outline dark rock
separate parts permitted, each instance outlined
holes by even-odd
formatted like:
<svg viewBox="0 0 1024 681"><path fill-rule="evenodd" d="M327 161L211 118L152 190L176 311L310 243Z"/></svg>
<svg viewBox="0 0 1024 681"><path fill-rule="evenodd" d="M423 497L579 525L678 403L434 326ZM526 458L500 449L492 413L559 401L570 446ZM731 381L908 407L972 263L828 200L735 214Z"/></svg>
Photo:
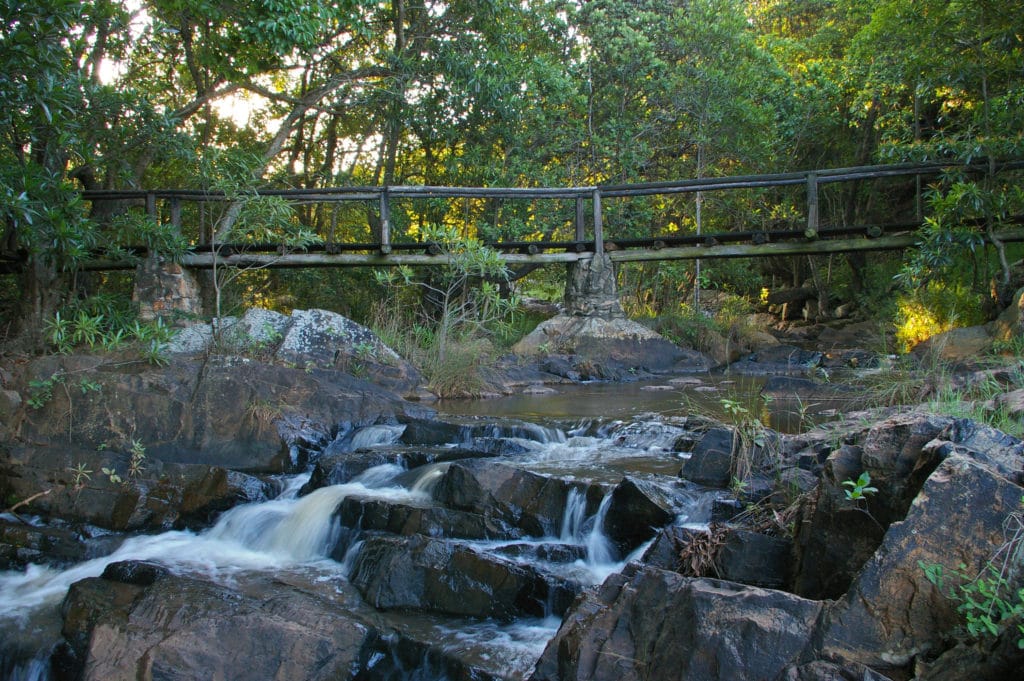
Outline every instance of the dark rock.
<svg viewBox="0 0 1024 681"><path fill-rule="evenodd" d="M710 522L721 523L730 521L745 510L745 504L738 499L732 498L717 498L712 503Z"/></svg>
<svg viewBox="0 0 1024 681"><path fill-rule="evenodd" d="M698 484L721 488L727 488L732 480L733 452L738 438L733 429L724 427L715 427L706 431L691 452L690 458L684 461L680 476Z"/></svg>
<svg viewBox="0 0 1024 681"><path fill-rule="evenodd" d="M150 586L158 580L166 577L171 574L167 568L159 564L145 561L121 561L108 564L101 575L102 579L130 585L143 586Z"/></svg>
<svg viewBox="0 0 1024 681"><path fill-rule="evenodd" d="M856 663L843 664L820 660L804 664L787 666L777 681L890 681L889 677L885 676L863 665Z"/></svg>
<svg viewBox="0 0 1024 681"><path fill-rule="evenodd" d="M443 508L425 502L422 506L350 495L343 500L337 511L340 522L345 527L363 531L378 531L401 535L421 534L429 536L466 539L514 539L522 536L520 532L482 514Z"/></svg>
<svg viewBox="0 0 1024 681"><path fill-rule="evenodd" d="M821 352L805 350L794 346L786 345L777 345L762 348L747 358L731 364L729 368L730 372L746 375L765 375L795 373L802 373L813 369L821 364L823 357Z"/></svg>
<svg viewBox="0 0 1024 681"><path fill-rule="evenodd" d="M603 526L604 533L613 544L620 555L624 556L655 535L659 528L675 520L675 502L664 489L642 479L627 477L614 488Z"/></svg>
<svg viewBox="0 0 1024 681"><path fill-rule="evenodd" d="M838 598L845 593L853 577L877 549L888 525L904 517L925 480L942 457L925 447L952 422L951 418L918 413L906 413L893 416L873 425L858 437L862 445L844 445L830 455L824 466L821 482L811 505L802 507L796 537L797 564L794 585L795 592L808 598ZM871 485L879 491L857 502L847 499L845 481L855 481L865 471L871 476Z"/></svg>
<svg viewBox="0 0 1024 681"><path fill-rule="evenodd" d="M857 478L863 470L860 462L862 449L855 446L845 445L830 456L820 483L809 504L801 506L796 525L797 531L795 541L796 561L794 583L794 592L805 597L819 599L840 597L846 592L854 576L878 548L884 534L884 528L870 512L871 506L862 507L847 500L841 481Z"/></svg>
<svg viewBox="0 0 1024 681"><path fill-rule="evenodd" d="M62 528L31 525L20 521L0 518L0 570L9 570L22 569L30 563L45 564L63 566L84 560L87 556L88 547L75 532Z"/></svg>
<svg viewBox="0 0 1024 681"><path fill-rule="evenodd" d="M992 427L981 424L969 419L956 419L938 434L935 440L926 444L923 450L929 454L934 454L941 458L956 454L969 457L996 470L1006 478L1019 484L1024 484L1024 442Z"/></svg>
<svg viewBox="0 0 1024 681"><path fill-rule="evenodd" d="M527 535L539 537L556 535L560 530L569 493L573 489L582 488L581 484L544 476L486 460L471 459L452 463L439 482L433 494L435 500L449 508L478 513L520 530ZM592 516L600 502L601 490L597 487L583 488L587 496L587 514Z"/></svg>
<svg viewBox="0 0 1024 681"><path fill-rule="evenodd" d="M646 550L641 558L641 562L648 566L673 571L679 571L680 565L680 552L695 536L702 533L700 530L693 530L677 526L670 526L660 529L650 547Z"/></svg>
<svg viewBox="0 0 1024 681"><path fill-rule="evenodd" d="M680 679L736 681L774 679L789 665L797 662L810 647L813 631L823 605L780 592L742 586L720 580L687 578L672 572L633 565L607 579L597 591L587 593L578 600L540 659L531 680L536 681L618 681Z"/></svg>
<svg viewBox="0 0 1024 681"><path fill-rule="evenodd" d="M727 533L725 540L716 555L715 562L719 576L724 579L750 585L771 588L783 588L789 581L791 570L792 541L749 531L736 529Z"/></svg>
<svg viewBox="0 0 1024 681"><path fill-rule="evenodd" d="M1006 681L1020 678L1021 671L1024 667L1024 650L1016 643L1020 636L1019 630L1009 625L995 641L982 641L972 645L962 642L930 661L917 660L915 666L915 681L961 681L968 679L975 681Z"/></svg>
<svg viewBox="0 0 1024 681"><path fill-rule="evenodd" d="M531 566L518 564L476 551L459 543L416 535L411 537L370 536L365 539L354 561L349 579L372 605L380 609L419 610L458 616L487 617L508 620L524 615L543 616L562 613L575 597L578 587L562 579L543 575Z"/></svg>
<svg viewBox="0 0 1024 681"><path fill-rule="evenodd" d="M904 520L892 524L878 552L867 562L844 598L831 606L824 635L823 654L857 662L882 670L906 665L917 656L939 649L960 621L954 604L929 582L919 564L938 564L953 568L962 561L968 574L981 574L985 564L1004 543L1004 524L1008 515L1019 508L1022 489L985 466L964 456L951 455L930 475Z"/></svg>
<svg viewBox="0 0 1024 681"><path fill-rule="evenodd" d="M64 633L71 649L68 656L82 662L84 681L126 678L181 680L204 678L233 679L327 679L350 678L353 670L363 668L379 637L374 630L347 617L344 611L328 601L279 585L275 591L257 598L219 586L182 577L167 576L146 587L88 578L73 585L64 603Z"/></svg>

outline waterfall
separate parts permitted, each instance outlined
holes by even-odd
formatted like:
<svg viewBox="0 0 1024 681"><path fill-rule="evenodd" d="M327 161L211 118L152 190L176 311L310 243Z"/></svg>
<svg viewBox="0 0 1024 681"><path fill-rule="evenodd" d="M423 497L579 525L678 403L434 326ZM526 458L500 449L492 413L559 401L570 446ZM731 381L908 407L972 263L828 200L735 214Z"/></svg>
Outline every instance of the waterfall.
<svg viewBox="0 0 1024 681"><path fill-rule="evenodd" d="M586 537L585 544L587 551L587 563L593 566L604 566L614 563L613 549L603 530L604 523L613 494L608 493L603 498L597 512L594 517L592 526Z"/></svg>
<svg viewBox="0 0 1024 681"><path fill-rule="evenodd" d="M560 540L567 543L578 541L583 530L583 526L586 519L586 497L584 492L577 488L572 488L567 496L566 507L563 516L560 536Z"/></svg>
<svg viewBox="0 0 1024 681"><path fill-rule="evenodd" d="M416 478L410 486L411 493L419 493L429 498L450 466L450 462L424 465L423 470Z"/></svg>
<svg viewBox="0 0 1024 681"><path fill-rule="evenodd" d="M364 427L360 429L352 435L350 443L350 449L354 450L371 447L392 444L398 441L404 433L406 429L406 425L376 425Z"/></svg>

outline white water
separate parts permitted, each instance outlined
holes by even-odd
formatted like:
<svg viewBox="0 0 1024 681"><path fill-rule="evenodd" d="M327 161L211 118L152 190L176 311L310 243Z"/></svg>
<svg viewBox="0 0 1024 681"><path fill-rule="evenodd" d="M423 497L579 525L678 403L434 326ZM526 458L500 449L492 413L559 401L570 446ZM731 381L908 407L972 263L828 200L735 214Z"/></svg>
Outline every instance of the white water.
<svg viewBox="0 0 1024 681"><path fill-rule="evenodd" d="M395 501L424 501L424 495L397 487L380 486L382 481L398 467L389 466L386 472L372 468L351 483L322 488L302 498L295 498L295 492L309 476L293 479L282 495L269 502L239 506L224 514L215 526L202 534L180 531L129 538L113 554L84 562L63 571L31 564L25 572L0 573L0 617L26 617L34 608L57 604L72 583L85 578L99 576L110 563L129 560L158 561L177 573L197 573L225 582L235 573L248 570L275 571L324 560L340 528L333 514L339 503L350 494L370 495ZM377 485L367 485L367 478Z"/></svg>
<svg viewBox="0 0 1024 681"><path fill-rule="evenodd" d="M203 533L173 532L127 539L115 553L62 570L33 566L20 573L0 573L0 620L18 618L26 621L32 612L44 607L55 608L73 582L100 575L109 563L130 560L157 561L176 573L201 575L221 583L230 583L235 576L244 571L274 572L312 566L343 578L348 572L348 565L358 553L361 543L353 543L342 565L326 558L342 532L334 511L348 494L420 505L429 502L431 492L450 464L437 464L406 472L401 466L387 465L371 468L350 483L323 488L299 499L296 495L309 476L288 479L285 490L276 500L237 507L223 515L216 525ZM564 543L586 548L586 557L572 564L545 564L542 568L574 579L583 584L598 584L647 549L645 544L624 560L618 561L602 530L611 499L607 494L594 514L587 516L586 493L579 488L569 491L558 537L534 538L535 543ZM451 629L439 644L454 651L469 640L479 641L481 650L493 649L494 664L526 674L557 627L556 619L522 620L504 626L476 623L466 628ZM571 467L574 462L597 462L609 457L636 456L640 449L616 446L602 437L566 437L563 431L538 427L529 434L538 445L517 460L525 465L554 462ZM352 441L361 447L386 445L400 439L402 427L374 426L357 432ZM508 542L470 542L481 552ZM404 472L404 478L411 481L410 490L397 486L394 479ZM20 670L27 673L36 668L34 660ZM498 665L498 658L507 658L507 665Z"/></svg>

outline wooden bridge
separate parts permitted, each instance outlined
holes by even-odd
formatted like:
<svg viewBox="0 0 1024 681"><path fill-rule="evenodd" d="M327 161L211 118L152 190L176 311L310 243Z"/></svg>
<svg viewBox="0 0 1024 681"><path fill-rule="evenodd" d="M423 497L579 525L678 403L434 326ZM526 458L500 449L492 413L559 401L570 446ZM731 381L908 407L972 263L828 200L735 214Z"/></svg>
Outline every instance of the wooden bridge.
<svg viewBox="0 0 1024 681"><path fill-rule="evenodd" d="M1024 160L993 165L915 164L869 166L764 175L619 185L561 188L505 188L414 186L362 187L259 191L253 195L279 197L293 205L362 203L379 217L379 240L369 244L335 241L333 231L320 241L293 253L274 243L251 244L215 243L212 237L213 226L200 225L198 242L179 260L187 267L237 266L304 267L442 265L446 261L436 245L393 233L392 209L397 202L410 199L528 201L536 208L554 201L574 201L575 213L559 231L570 239L487 242L509 263L569 263L605 254L614 262L819 254L900 249L914 246L919 239L914 231L922 224L921 201L922 178L935 178L953 170L973 175L996 174L1024 168ZM668 198L682 193L706 197L729 191L796 188L795 194L803 199L803 215L780 226L705 234L656 234L642 238L628 237L606 227L605 208L609 201L627 201L640 197ZM888 224L848 225L822 218L822 193L831 185L881 181L887 178L902 178L916 205L912 215ZM92 202L123 202L141 207L154 219L182 228L183 205L198 204L202 216L206 205L231 202L223 193L193 190L114 190L83 192L83 198ZM134 267L132 261L97 255L83 266L91 271ZM1023 219L1018 217L994 236L1001 242L1024 241ZM978 224L979 235L986 238L984 225Z"/></svg>

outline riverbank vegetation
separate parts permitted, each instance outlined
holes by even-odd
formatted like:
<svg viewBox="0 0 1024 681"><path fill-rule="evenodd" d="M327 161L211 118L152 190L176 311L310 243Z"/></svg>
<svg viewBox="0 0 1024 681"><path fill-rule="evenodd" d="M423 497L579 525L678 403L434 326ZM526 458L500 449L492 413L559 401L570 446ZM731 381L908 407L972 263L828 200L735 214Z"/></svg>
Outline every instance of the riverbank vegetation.
<svg viewBox="0 0 1024 681"><path fill-rule="evenodd" d="M172 258L188 245L277 241L289 248L312 242L368 242L380 239L384 216L375 202L287 205L257 195L259 189L376 185L583 186L922 161L946 163L950 169L935 177L822 185L820 219L837 227L920 221L919 246L906 252L623 265L618 275L626 311L699 348L749 332L737 310L768 311L788 320L824 321L843 311L885 325L904 351L937 332L990 320L1022 282L1021 247L992 237L1024 215L1022 171L1002 167L1024 156L1024 43L1019 32L1020 2L742 0L647 0L436 2L420 0L333 3L266 0L237 7L196 0L47 0L29 4L3 0L0 59L10 77L0 80L0 217L3 223L0 302L6 348L38 351L53 342L52 325L68 323L88 301L118 299L118 310L131 308L131 273L82 271L82 263L100 253L130 258L135 245ZM371 323L384 297L402 308L402 335L429 328L436 359L444 366L460 352L473 359L505 332L484 322L453 335L447 324L461 314L441 300L455 291L422 270L400 274L421 296L402 293L369 271L249 269L199 277L210 313L229 314L253 303L280 310L322 307ZM606 233L622 238L787 228L804 224L802 187L607 201ZM473 243L494 240L573 238L574 203L467 199L396 199L388 216L392 239L417 241L442 232ZM564 275L560 267L480 271L456 287L486 318L509 312L516 295L558 300ZM138 188L231 189L231 203L181 206L181 226L128 200L85 201L80 190ZM765 293L793 287L814 290L805 305L768 306ZM707 300L729 301L709 312ZM450 340L470 348L452 352Z"/></svg>

